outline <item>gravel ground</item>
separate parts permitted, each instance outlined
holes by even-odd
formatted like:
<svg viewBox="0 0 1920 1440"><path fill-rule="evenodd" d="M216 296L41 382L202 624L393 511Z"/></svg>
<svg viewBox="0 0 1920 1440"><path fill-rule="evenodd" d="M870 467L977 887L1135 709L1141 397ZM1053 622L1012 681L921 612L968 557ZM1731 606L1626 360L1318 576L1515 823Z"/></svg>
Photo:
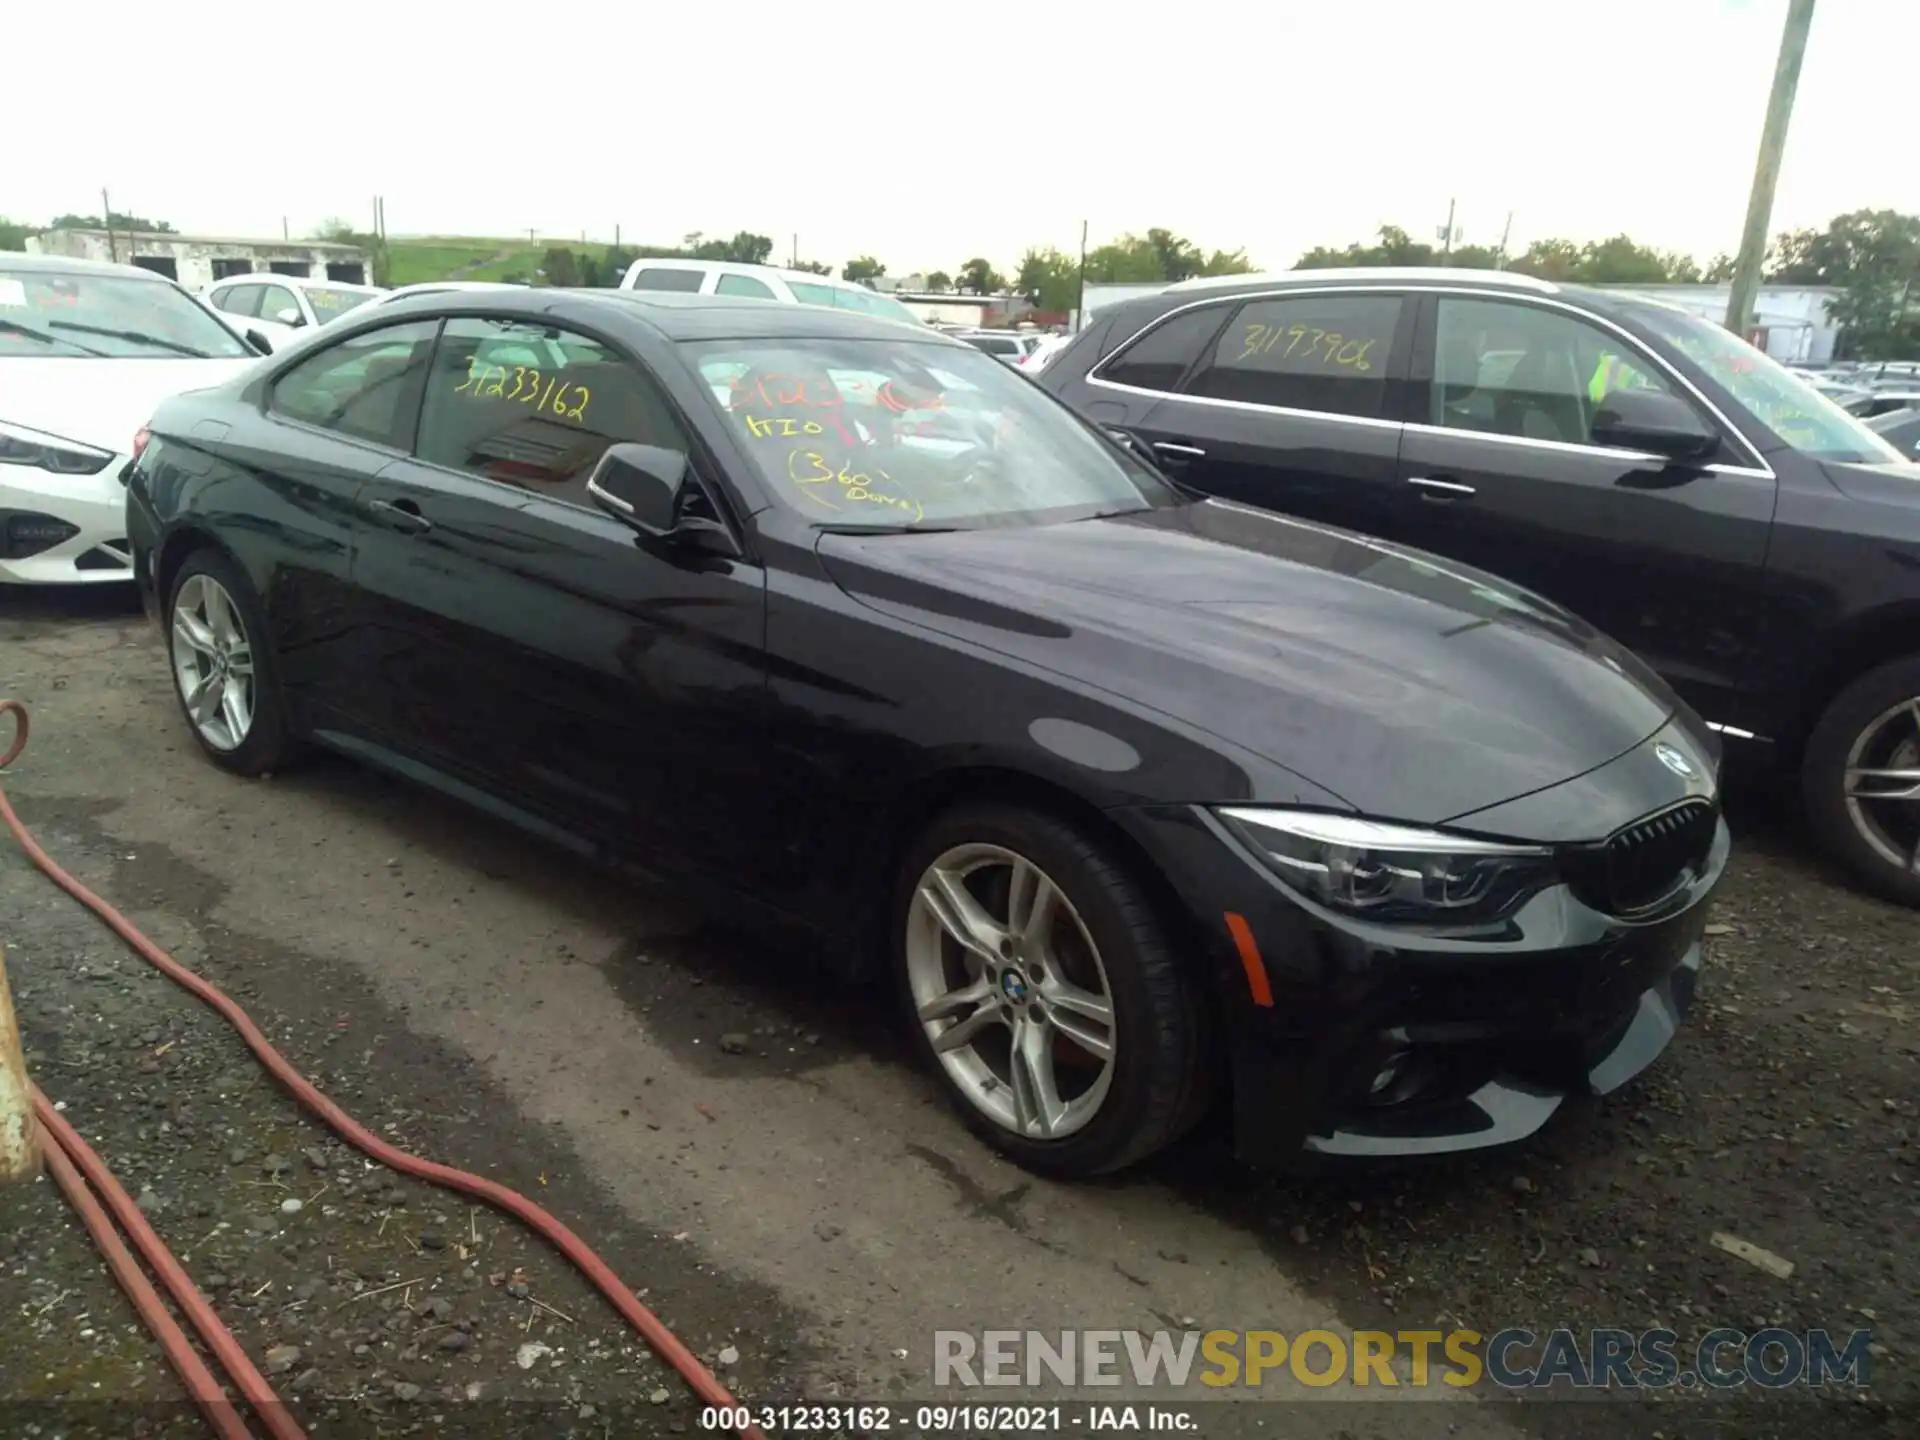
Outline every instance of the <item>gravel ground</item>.
<svg viewBox="0 0 1920 1440"><path fill-rule="evenodd" d="M31 1072L126 1187L299 1418L319 1435L415 1428L472 1435L539 1433L684 1433L697 1427L698 1403L559 1256L511 1218L373 1164L295 1106L219 1017L125 950L86 913L12 858L0 870L0 913L26 919L8 952ZM197 1412L176 1407L184 1395L47 1176L19 1191L0 1192L0 1271L16 1322L0 1350L0 1398L32 1402L108 1393L121 1402L82 1416L105 1435L138 1417L164 1435L205 1433ZM381 1064L397 1035L367 1028L332 995L305 992L297 976L269 971L272 980L234 987L235 996L323 1089L391 1142L429 1156L467 1150L501 1105L452 1058L410 1053L408 1066L442 1066L454 1080L426 1094ZM625 1272L654 1279L636 1292L743 1397L777 1394L787 1350L777 1302L711 1277L669 1236L634 1234L620 1218L574 1210L568 1217ZM489 1172L538 1200L568 1162L533 1134L505 1135ZM58 819L39 833L65 854L87 853L86 835ZM160 931L154 938L197 967L192 942Z"/></svg>
<svg viewBox="0 0 1920 1440"><path fill-rule="evenodd" d="M46 846L180 958L228 987L310 1077L396 1143L499 1177L563 1215L743 1396L927 1396L924 1353L934 1325L1273 1325L1673 1327L1686 1340L1718 1325L1875 1330L1874 1384L1864 1393L1450 1407L1444 1424L1417 1405L1213 1406L1203 1434L1652 1436L1748 1440L1911 1436L1920 1394L1920 1146L1916 1146L1920 917L1854 894L1804 851L1789 817L1754 795L1736 810L1737 857L1713 925L1701 1012L1650 1076L1607 1102L1570 1107L1532 1144L1446 1163L1283 1180L1240 1171L1205 1134L1140 1172L1088 1187L1032 1181L976 1147L903 1064L875 996L825 992L794 965L574 870L518 836L343 764L251 786L222 777L192 754L145 623L108 596L0 596L0 690L34 706L37 738L7 788ZM314 1433L629 1434L698 1430L698 1407L558 1257L502 1217L368 1165L296 1110L214 1015L152 973L88 916L0 846L0 925L34 1074L120 1176ZM28 1433L6 1406L60 1400L66 1409L19 1412L50 1434L204 1433L49 1181L0 1194L0 1434ZM1713 1232L1734 1234L1794 1262L1784 1281L1712 1247Z"/></svg>

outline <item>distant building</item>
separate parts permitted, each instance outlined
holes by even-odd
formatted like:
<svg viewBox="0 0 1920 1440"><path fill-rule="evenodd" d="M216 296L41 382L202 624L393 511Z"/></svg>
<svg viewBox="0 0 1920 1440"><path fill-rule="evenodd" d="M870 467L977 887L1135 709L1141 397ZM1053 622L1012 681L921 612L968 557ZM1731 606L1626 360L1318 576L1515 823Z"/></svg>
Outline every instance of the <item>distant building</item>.
<svg viewBox="0 0 1920 1440"><path fill-rule="evenodd" d="M367 283L370 267L369 255L355 245L320 240L279 241L179 235L173 233L94 229L58 229L26 238L28 252L91 260L130 263L174 279L190 290L199 290L216 281L258 271L309 279Z"/></svg>
<svg viewBox="0 0 1920 1440"><path fill-rule="evenodd" d="M1036 314L1026 296L1007 294L984 296L951 292L931 292L894 289L892 297L921 319L931 323L969 328L1000 328ZM1055 316L1043 322L1036 317L1035 323L1049 323Z"/></svg>
<svg viewBox="0 0 1920 1440"><path fill-rule="evenodd" d="M1833 359L1841 328L1830 317L1831 303L1845 292L1838 287L1763 284L1757 288L1754 307L1755 319L1745 338L1776 360L1794 363L1825 363ZM1677 307L1717 323L1724 323L1731 295L1731 284L1669 284L1646 286L1604 286L1596 288L1641 296Z"/></svg>

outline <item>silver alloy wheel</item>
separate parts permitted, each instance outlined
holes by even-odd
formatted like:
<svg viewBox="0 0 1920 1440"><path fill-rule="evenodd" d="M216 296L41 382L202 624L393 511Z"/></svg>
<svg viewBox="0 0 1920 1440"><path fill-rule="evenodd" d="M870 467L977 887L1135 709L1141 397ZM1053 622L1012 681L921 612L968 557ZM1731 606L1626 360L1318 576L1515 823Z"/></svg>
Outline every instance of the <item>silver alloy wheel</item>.
<svg viewBox="0 0 1920 1440"><path fill-rule="evenodd" d="M185 579L175 600L169 642L177 688L197 733L214 749L228 753L244 743L253 723L256 691L254 665L249 641L236 604L219 581L199 572Z"/></svg>
<svg viewBox="0 0 1920 1440"><path fill-rule="evenodd" d="M1027 1138L1059 1139L1081 1130L1097 1115L1111 1088L1116 1048L1112 993L1097 946L1067 895L1035 863L1009 849L982 842L951 847L930 864L919 881L906 920L905 954L909 987L919 1020L946 1073L972 1104L997 1125Z"/></svg>
<svg viewBox="0 0 1920 1440"><path fill-rule="evenodd" d="M1856 829L1878 855L1909 874L1920 874L1920 696L1890 707L1862 730L1848 754L1844 775L1846 807Z"/></svg>

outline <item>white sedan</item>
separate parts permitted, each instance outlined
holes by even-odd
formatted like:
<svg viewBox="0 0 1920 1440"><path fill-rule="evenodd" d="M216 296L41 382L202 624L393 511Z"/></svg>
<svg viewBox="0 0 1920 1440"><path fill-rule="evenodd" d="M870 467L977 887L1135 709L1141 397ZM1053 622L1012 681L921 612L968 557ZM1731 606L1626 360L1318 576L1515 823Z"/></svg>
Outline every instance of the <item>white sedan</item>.
<svg viewBox="0 0 1920 1440"><path fill-rule="evenodd" d="M0 584L125 581L133 579L126 540L124 491L118 477L159 402L177 393L214 384L257 361L252 350L196 299L169 279L132 266L0 252Z"/></svg>
<svg viewBox="0 0 1920 1440"><path fill-rule="evenodd" d="M206 301L239 331L255 330L277 350L302 329L324 324L388 293L378 287L257 272L217 282L205 291Z"/></svg>

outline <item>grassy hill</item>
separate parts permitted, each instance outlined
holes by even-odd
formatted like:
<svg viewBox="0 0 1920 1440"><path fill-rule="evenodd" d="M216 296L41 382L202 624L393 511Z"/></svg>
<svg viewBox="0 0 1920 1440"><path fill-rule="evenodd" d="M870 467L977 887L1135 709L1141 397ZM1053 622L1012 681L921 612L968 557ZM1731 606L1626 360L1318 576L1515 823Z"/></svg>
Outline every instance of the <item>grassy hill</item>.
<svg viewBox="0 0 1920 1440"><path fill-rule="evenodd" d="M559 238L529 242L524 239L452 236L426 236L418 237L388 237L389 283L395 286L445 279L462 279L484 281L531 280L548 248L563 248L604 261L611 246L602 242L582 243Z"/></svg>

